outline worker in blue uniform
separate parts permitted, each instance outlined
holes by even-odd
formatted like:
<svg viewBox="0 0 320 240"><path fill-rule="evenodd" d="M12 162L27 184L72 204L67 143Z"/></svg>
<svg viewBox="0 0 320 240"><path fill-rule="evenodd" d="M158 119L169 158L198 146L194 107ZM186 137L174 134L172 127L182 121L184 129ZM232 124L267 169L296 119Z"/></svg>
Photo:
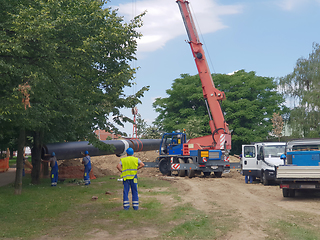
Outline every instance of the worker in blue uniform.
<svg viewBox="0 0 320 240"><path fill-rule="evenodd" d="M139 159L135 157L133 157L134 151L131 147L126 150L127 156L128 157L121 158L120 162L118 163L117 168L121 173L121 177L123 178L123 206L125 210L129 210L130 206L128 195L131 187L132 197L132 205L134 210L138 210L139 208L138 186L137 170L141 169L145 166L143 162Z"/></svg>
<svg viewBox="0 0 320 240"><path fill-rule="evenodd" d="M253 181L253 176L251 176L245 175L245 182L247 185L249 181L252 185ZM248 157L252 158L253 157L253 153L251 151L248 155L248 152L245 157Z"/></svg>
<svg viewBox="0 0 320 240"><path fill-rule="evenodd" d="M49 160L51 169L51 186L57 186L58 178L58 171L59 173L57 161L55 154L55 152L52 152L51 157Z"/></svg>
<svg viewBox="0 0 320 240"><path fill-rule="evenodd" d="M280 159L284 160L283 161L284 166L286 163L286 156L287 155L283 154L280 156Z"/></svg>
<svg viewBox="0 0 320 240"><path fill-rule="evenodd" d="M82 165L83 163L85 168L84 171L84 179L85 185L89 185L91 183L90 180L90 174L89 176L91 169L91 159L89 155L89 152L87 151L85 151L84 156L82 161Z"/></svg>

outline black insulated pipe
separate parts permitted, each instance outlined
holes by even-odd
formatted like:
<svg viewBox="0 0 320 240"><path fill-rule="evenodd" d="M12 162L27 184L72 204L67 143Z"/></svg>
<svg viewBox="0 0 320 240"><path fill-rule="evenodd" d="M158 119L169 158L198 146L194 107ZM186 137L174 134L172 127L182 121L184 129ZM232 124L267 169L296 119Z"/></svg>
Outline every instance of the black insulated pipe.
<svg viewBox="0 0 320 240"><path fill-rule="evenodd" d="M109 140L101 141L107 144L113 145L115 147L114 151L103 151L96 148L87 141L57 143L54 143L45 145L42 149L42 159L47 159L51 156L52 152L56 152L55 153L57 160L60 160L76 158L82 158L83 156L81 153L88 151L90 156L94 156L109 155L115 154L119 156L126 154L126 149L130 147L136 152L145 151L155 150L159 150L160 146L161 139L124 139L122 140Z"/></svg>

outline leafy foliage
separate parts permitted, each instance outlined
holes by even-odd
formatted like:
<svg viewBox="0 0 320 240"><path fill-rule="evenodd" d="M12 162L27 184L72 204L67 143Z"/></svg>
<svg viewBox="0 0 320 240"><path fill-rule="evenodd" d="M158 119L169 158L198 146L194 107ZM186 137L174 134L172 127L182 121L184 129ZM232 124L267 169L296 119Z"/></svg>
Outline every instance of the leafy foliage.
<svg viewBox="0 0 320 240"><path fill-rule="evenodd" d="M136 39L141 36L135 29L142 25L141 18L143 14L136 17L129 23L125 23L122 18L117 15L117 11L109 8L102 8L108 1L100 0L59 0L55 1L37 0L32 1L24 0L19 1L9 0L1 1L0 14L1 37L0 46L0 75L2 80L0 84L0 124L6 126L8 130L26 128L28 136L36 137L39 145L33 149L39 150L44 142L68 141L81 140L86 138L93 142L97 142L93 135L93 130L97 128L119 132L116 124L122 125L128 118L120 114L120 108L130 108L140 103L140 99L149 87L144 87L134 95L128 96L124 95L123 88L131 86L135 69L130 67L130 61L134 60L137 46ZM28 82L30 95L30 108L26 108L22 100L26 98L19 90L19 85L23 85ZM8 135L7 130L0 134L4 137ZM34 156L39 159L39 154Z"/></svg>
<svg viewBox="0 0 320 240"><path fill-rule="evenodd" d="M202 88L200 78L197 76L191 76L187 74L182 74L181 78L175 79L170 90L169 88L166 92L169 96L166 98L157 98L153 105L156 111L160 114L156 119L155 123L161 127L163 131L167 132L171 132L173 131L187 129L187 122L199 122L198 128L196 133L193 129L193 134L203 134L205 135L210 133L210 128L208 124L209 118L207 115L205 104L203 98Z"/></svg>
<svg viewBox="0 0 320 240"><path fill-rule="evenodd" d="M224 91L227 99L222 102L221 106L225 115L225 119L232 134L232 153L239 153L241 150L241 145L247 143L264 140L268 138L269 134L272 130L272 123L271 119L274 112L284 112L288 110L283 106L284 100L281 94L276 91L277 85L273 78L256 76L255 72L247 72L241 70L232 75L218 74L213 74L213 80L216 86L220 91ZM186 128L186 132L192 137L201 136L210 134L209 119L203 98L202 88L200 80L198 75L192 76L185 74L178 79L175 79L171 89L167 90L168 98L157 98L153 106L159 114L155 122L161 125L164 131L171 131Z"/></svg>
<svg viewBox="0 0 320 240"><path fill-rule="evenodd" d="M142 137L144 139L161 139L163 132L158 130L160 129L157 126L153 125L150 126L147 126Z"/></svg>
<svg viewBox="0 0 320 240"><path fill-rule="evenodd" d="M138 138L147 139L160 139L162 133L157 126L153 125L149 126L145 120L144 120L140 114L137 114L136 120L137 134Z"/></svg>
<svg viewBox="0 0 320 240"><path fill-rule="evenodd" d="M23 118L29 129L44 129L50 140L73 140L82 138L90 132L92 128L98 125L102 128L114 128L113 124L107 120L111 117L113 121L121 125L127 118L121 115L119 109L123 107L130 107L140 102L138 99L147 88L140 89L135 96L124 96L123 88L132 84L131 80L135 69L130 68L129 61L135 60L136 40L141 35L133 29L141 26L141 15L137 17L129 24L124 23L122 18L117 16L117 12L107 8L101 9L105 1L90 0L64 1L38 1L6 1L3 15L0 50L0 75L6 79L1 85L1 100L7 100L6 104L1 104L0 108L2 119L11 121L15 115ZM22 95L15 91L18 85L28 81L32 89L30 98L31 108L26 111L22 111ZM14 109L12 103L16 104Z"/></svg>
<svg viewBox="0 0 320 240"><path fill-rule="evenodd" d="M284 124L282 116L278 113L275 113L274 111L272 119L273 127L272 132L277 138L278 136L279 143L280 141L280 137L281 139Z"/></svg>
<svg viewBox="0 0 320 240"><path fill-rule="evenodd" d="M320 115L319 111L320 103L319 95L320 87L320 45L314 42L312 52L308 58L302 58L298 59L293 72L280 79L280 83L284 92L296 105L291 111L289 123L293 131L292 133L293 137L319 137L320 133Z"/></svg>

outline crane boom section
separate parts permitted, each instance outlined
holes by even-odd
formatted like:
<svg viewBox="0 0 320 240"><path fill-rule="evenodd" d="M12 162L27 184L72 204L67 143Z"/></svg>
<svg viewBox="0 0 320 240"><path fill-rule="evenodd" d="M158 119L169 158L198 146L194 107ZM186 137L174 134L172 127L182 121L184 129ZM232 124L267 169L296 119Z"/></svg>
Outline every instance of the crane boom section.
<svg viewBox="0 0 320 240"><path fill-rule="evenodd" d="M223 134L228 135L227 140L228 149L231 147L231 135L229 131L227 123L225 121L223 113L221 109L220 102L225 99L225 93L216 89L210 72L208 64L206 60L204 51L197 32L190 10L189 6L189 2L185 0L177 0L184 23L189 38L189 42L199 75L202 85L203 95L205 100L208 107L208 111L210 120L209 123L211 130L212 134L216 134L215 138L219 139L219 135Z"/></svg>

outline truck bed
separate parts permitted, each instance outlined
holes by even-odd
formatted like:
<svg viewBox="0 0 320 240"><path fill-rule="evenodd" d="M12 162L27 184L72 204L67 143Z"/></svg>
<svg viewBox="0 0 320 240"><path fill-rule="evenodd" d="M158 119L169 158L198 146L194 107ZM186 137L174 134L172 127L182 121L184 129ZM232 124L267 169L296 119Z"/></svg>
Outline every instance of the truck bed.
<svg viewBox="0 0 320 240"><path fill-rule="evenodd" d="M311 180L316 181L320 181L320 166L304 166L288 165L278 166L277 171L276 177L278 180L291 179L296 179L302 181L306 181Z"/></svg>

